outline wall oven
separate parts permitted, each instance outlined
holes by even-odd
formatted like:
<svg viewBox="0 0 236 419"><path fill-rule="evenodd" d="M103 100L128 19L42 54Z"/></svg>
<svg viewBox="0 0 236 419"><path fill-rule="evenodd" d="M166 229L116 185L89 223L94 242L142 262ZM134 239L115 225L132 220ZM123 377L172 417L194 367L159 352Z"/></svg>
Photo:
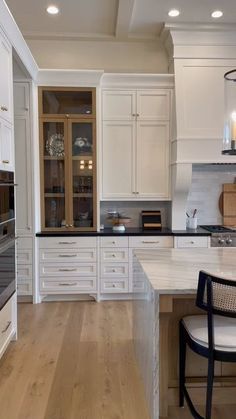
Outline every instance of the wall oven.
<svg viewBox="0 0 236 419"><path fill-rule="evenodd" d="M15 220L14 197L14 174L11 172L0 171L0 310L16 290L16 278L15 255Z"/></svg>
<svg viewBox="0 0 236 419"><path fill-rule="evenodd" d="M0 171L0 224L7 222L11 220L15 219L14 195L14 172Z"/></svg>

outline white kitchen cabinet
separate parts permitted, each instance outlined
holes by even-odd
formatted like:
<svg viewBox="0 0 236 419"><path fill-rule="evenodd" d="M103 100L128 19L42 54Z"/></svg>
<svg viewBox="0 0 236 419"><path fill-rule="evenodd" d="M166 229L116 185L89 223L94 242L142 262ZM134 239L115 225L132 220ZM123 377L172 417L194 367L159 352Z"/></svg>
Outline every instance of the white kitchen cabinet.
<svg viewBox="0 0 236 419"><path fill-rule="evenodd" d="M16 193L16 227L18 236L28 236L33 233L32 200L33 202L32 193L32 175L33 171L32 164L33 159L31 145L30 119L29 108L29 98L30 94L29 89L29 84L21 82L14 82L14 114L15 136L15 155L17 156L15 168L15 179L17 184Z"/></svg>
<svg viewBox="0 0 236 419"><path fill-rule="evenodd" d="M168 192L169 190L169 122L145 121L138 121L137 126L137 174L135 191L139 199L167 199L169 196Z"/></svg>
<svg viewBox="0 0 236 419"><path fill-rule="evenodd" d="M17 263L17 296L31 296L33 291L33 237L18 237L17 240L17 248L16 246L17 251L16 255L17 255L16 259Z"/></svg>
<svg viewBox="0 0 236 419"><path fill-rule="evenodd" d="M84 294L97 293L97 278L98 274L97 265L97 237L68 237L45 237L39 238L39 292L43 297L50 294Z"/></svg>
<svg viewBox="0 0 236 419"><path fill-rule="evenodd" d="M12 296L0 311L0 359L3 354L7 348L11 340L12 340L17 337L16 336L17 331L16 312L16 294L15 292Z"/></svg>
<svg viewBox="0 0 236 419"><path fill-rule="evenodd" d="M17 185L16 190L16 233L18 237L17 244L17 292L18 296L32 296L33 290L34 254L34 244L33 235L34 231L33 212L33 168L32 166L33 158L30 119L30 84L27 82L14 82L14 105L15 151L15 180Z"/></svg>
<svg viewBox="0 0 236 419"><path fill-rule="evenodd" d="M169 138L170 102L170 89L151 89L134 91L104 90L103 95L103 112L102 153L102 199L107 200L161 200L170 198L169 189Z"/></svg>
<svg viewBox="0 0 236 419"><path fill-rule="evenodd" d="M14 171L14 141L13 128L12 124L2 118L0 118L0 170Z"/></svg>
<svg viewBox="0 0 236 419"><path fill-rule="evenodd" d="M5 120L11 123L13 122L13 100L12 96L13 92L12 71L12 50L11 46L8 42L0 30L0 60L1 66L0 89L0 118Z"/></svg>
<svg viewBox="0 0 236 419"><path fill-rule="evenodd" d="M205 248L210 247L210 238L205 236L176 236L174 239L174 247L177 248Z"/></svg>
<svg viewBox="0 0 236 419"><path fill-rule="evenodd" d="M133 199L135 196L135 153L136 155L135 146L135 122L104 121L103 126L102 153L102 183L103 198L108 199Z"/></svg>
<svg viewBox="0 0 236 419"><path fill-rule="evenodd" d="M125 293L129 292L129 257L128 244L129 240L128 237L101 237L100 240L100 292L103 294Z"/></svg>

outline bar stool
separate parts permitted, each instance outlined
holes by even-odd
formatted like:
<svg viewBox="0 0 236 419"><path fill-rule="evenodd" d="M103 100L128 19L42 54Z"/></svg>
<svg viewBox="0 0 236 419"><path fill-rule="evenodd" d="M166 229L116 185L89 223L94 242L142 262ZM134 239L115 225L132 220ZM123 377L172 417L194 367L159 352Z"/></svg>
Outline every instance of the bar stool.
<svg viewBox="0 0 236 419"><path fill-rule="evenodd" d="M214 376L214 365L215 361L231 362L236 362L236 280L231 280L218 277L200 270L199 276L196 302L196 306L207 312L205 315L199 315L187 316L181 319L179 325L179 405L183 408L185 399L192 415L196 419L211 419L212 401L212 395ZM203 417L199 414L194 406L187 389L185 383L186 345L188 345L192 351L208 359L208 368L206 398L205 417Z"/></svg>

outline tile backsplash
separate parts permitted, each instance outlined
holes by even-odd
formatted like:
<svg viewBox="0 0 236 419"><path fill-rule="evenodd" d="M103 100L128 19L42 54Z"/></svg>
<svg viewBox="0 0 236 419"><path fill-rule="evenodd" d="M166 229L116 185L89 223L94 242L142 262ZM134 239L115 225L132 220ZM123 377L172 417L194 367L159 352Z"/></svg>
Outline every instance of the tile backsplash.
<svg viewBox="0 0 236 419"><path fill-rule="evenodd" d="M221 164L219 165L215 164L193 164L192 178L192 182L187 201L187 210L190 214L195 207L197 211L198 224L222 224L222 217L219 210L219 198L222 191L222 183L234 183L236 176L236 164Z"/></svg>
<svg viewBox="0 0 236 419"><path fill-rule="evenodd" d="M101 224L104 224L105 227L111 227L111 223L107 219L107 211L112 211L116 210L127 216L131 218L131 222L128 225L128 227L141 227L141 220L140 215L142 210L161 210L162 222L163 227L169 225L171 206L171 202L157 201L153 202L143 201L138 201L133 202L129 201L121 201L117 202L111 201L103 201L100 203L101 219Z"/></svg>

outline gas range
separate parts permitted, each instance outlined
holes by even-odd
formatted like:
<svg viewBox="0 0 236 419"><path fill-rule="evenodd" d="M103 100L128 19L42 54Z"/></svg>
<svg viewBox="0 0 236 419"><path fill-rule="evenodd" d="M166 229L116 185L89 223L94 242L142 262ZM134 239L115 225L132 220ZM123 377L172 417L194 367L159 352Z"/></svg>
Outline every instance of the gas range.
<svg viewBox="0 0 236 419"><path fill-rule="evenodd" d="M202 225L201 228L205 229L211 233L211 247L236 247L236 229L232 227L225 227L221 225Z"/></svg>

